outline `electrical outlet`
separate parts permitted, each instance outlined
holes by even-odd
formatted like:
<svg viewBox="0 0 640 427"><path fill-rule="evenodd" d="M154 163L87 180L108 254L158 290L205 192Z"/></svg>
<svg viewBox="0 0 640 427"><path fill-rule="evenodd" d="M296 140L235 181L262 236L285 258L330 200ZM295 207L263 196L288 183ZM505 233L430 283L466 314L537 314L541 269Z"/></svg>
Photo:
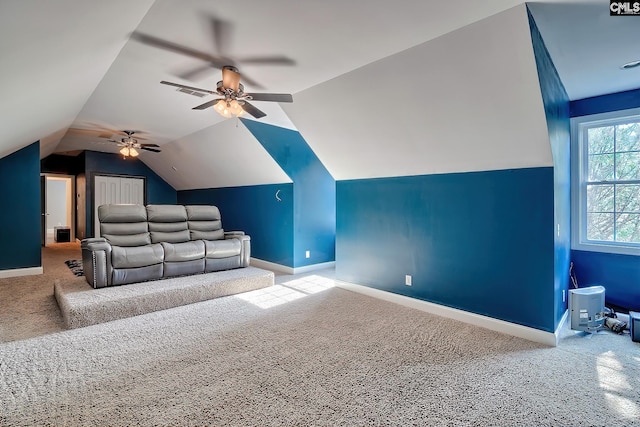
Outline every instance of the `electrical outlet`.
<svg viewBox="0 0 640 427"><path fill-rule="evenodd" d="M410 286L412 286L412 276L410 275L406 275L405 278L405 285Z"/></svg>
<svg viewBox="0 0 640 427"><path fill-rule="evenodd" d="M305 253L305 256L307 259L310 258L310 252L308 249Z"/></svg>

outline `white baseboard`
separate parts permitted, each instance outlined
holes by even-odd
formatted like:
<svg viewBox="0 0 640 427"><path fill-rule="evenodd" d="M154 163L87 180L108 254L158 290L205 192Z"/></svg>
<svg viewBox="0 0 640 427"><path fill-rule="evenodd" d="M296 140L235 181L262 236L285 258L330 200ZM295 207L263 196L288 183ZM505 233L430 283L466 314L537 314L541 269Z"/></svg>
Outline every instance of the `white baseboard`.
<svg viewBox="0 0 640 427"><path fill-rule="evenodd" d="M24 276L33 275L38 275L43 274L43 267L41 266L39 267L24 268L5 270L0 270L0 278L4 278Z"/></svg>
<svg viewBox="0 0 640 427"><path fill-rule="evenodd" d="M335 268L335 261L331 261L333 262L328 262L315 264L299 267L293 268L294 273L292 274L298 274L305 273L318 270L333 268Z"/></svg>
<svg viewBox="0 0 640 427"><path fill-rule="evenodd" d="M331 268L335 267L335 262L329 262L314 264L306 266L294 268L262 260L255 258L250 258L250 265L258 268L262 268L273 271L291 275L305 273L317 270Z"/></svg>
<svg viewBox="0 0 640 427"><path fill-rule="evenodd" d="M266 261L251 257L250 260L250 265L259 268L261 268L277 272L288 274L293 274L293 268L286 266Z"/></svg>
<svg viewBox="0 0 640 427"><path fill-rule="evenodd" d="M550 346L557 346L559 332L567 316L567 312L563 317L558 328L554 333L540 330L509 322L429 302L369 287L335 280L336 286L345 289L409 307L440 316L456 320L502 333L522 338Z"/></svg>
<svg viewBox="0 0 640 427"><path fill-rule="evenodd" d="M562 329L567 321L569 317L569 311L570 310L566 309L558 325L554 334L556 341L556 346L558 345L560 338L560 333Z"/></svg>

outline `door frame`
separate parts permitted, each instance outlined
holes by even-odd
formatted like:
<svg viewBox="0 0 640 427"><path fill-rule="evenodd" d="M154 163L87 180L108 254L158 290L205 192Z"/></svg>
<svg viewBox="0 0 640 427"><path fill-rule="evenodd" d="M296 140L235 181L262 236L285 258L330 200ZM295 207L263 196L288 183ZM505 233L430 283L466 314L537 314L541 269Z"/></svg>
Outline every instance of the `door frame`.
<svg viewBox="0 0 640 427"><path fill-rule="evenodd" d="M76 232L76 211L77 207L76 198L76 184L74 175L53 173L40 173L41 185L41 242L42 246L46 246L46 235L47 231L46 224L46 200L47 196L46 189L47 187L46 182L48 177L69 179L71 186L70 190L71 194L67 194L68 203L67 207L71 214L71 224L69 224L70 230L70 240L71 242L75 241Z"/></svg>

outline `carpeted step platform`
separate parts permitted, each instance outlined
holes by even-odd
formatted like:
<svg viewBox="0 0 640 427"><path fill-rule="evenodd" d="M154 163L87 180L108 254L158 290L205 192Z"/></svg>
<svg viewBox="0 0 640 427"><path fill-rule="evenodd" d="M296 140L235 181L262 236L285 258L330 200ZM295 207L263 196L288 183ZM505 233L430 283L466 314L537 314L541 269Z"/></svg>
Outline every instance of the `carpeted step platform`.
<svg viewBox="0 0 640 427"><path fill-rule="evenodd" d="M231 270L171 278L161 280L94 289L87 282L68 282L56 281L54 285L54 294L63 316L67 328L78 328L193 303L254 290L274 285L274 272L252 267Z"/></svg>

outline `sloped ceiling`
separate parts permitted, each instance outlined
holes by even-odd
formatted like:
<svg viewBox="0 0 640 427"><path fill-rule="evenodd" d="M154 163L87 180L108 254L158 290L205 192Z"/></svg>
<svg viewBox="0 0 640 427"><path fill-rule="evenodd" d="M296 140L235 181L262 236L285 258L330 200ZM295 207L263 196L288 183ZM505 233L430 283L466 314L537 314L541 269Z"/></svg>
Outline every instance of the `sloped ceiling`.
<svg viewBox="0 0 640 427"><path fill-rule="evenodd" d="M161 145L163 154L143 153L140 158L176 188L181 189L277 182L289 180L245 130L234 132L233 120L224 120L211 110L194 111L190 108L212 98L198 98L159 84L160 79L213 90L221 72L212 68L202 78L187 80L177 76L185 71L205 65L202 61L141 43L130 36L134 31L237 61L241 72L261 84L262 89L245 83L246 91L293 93L294 105L282 105L293 120L277 104L255 103L269 115L259 121L294 129L302 125L311 135L302 135L328 164L334 163L337 176L353 176L339 172L347 168L334 144L368 137L355 127L378 127L381 138L369 141L368 150L386 152L390 134L399 144L391 158L395 166L387 173L394 173L402 165L415 163L414 146L425 125L415 126L441 107L426 96L415 96L415 92L436 89L436 84L425 82L445 65L426 66L430 54L463 65L464 58L455 52L463 41L454 36L448 39L441 36L523 3L517 0L467 1L456 2L401 0L391 3L380 0L331 0L312 2L273 0L266 2L251 0L151 0L91 2L84 0L10 0L0 2L0 87L3 95L0 99L0 157L40 139L42 156L81 149L114 152L119 148L106 141L104 129L143 131L147 141ZM411 94L413 110L404 115L380 115L377 110L385 107L396 76L400 77L401 94ZM296 63L292 66L274 65L253 65L239 61L242 57L284 55ZM546 37L561 23L539 26L555 62L552 46L558 46L559 55L572 47ZM213 17L229 22L228 44L213 36L210 23ZM544 7L589 4L608 10L608 2L602 0L558 2L542 1ZM366 166L367 153L360 150L359 176L369 176L380 167L378 158ZM601 9L594 22L571 21L575 31L596 34L601 17ZM227 168L230 158L239 158L260 172ZM534 17L557 16L555 11L571 15L571 8L534 10ZM219 173L189 174L189 167L204 167L203 158L210 171L226 171L223 179ZM484 72L481 65L454 72L474 82L474 71ZM214 155L210 143L223 140L229 144L221 156ZM617 19L617 27L631 25L634 18ZM320 127L334 128L332 139L327 140ZM504 61L500 56L484 58L475 56L474 61ZM496 42L512 35L496 32ZM399 75L393 61L402 61ZM354 121L341 127L336 125L350 118ZM432 169L410 167L410 171L428 171ZM470 94L451 91L462 99ZM216 51L218 45L226 46L226 52ZM574 77L561 73L564 82ZM364 67L379 60L381 65ZM330 110L343 111L334 117Z"/></svg>
<svg viewBox="0 0 640 427"><path fill-rule="evenodd" d="M565 87L570 99L574 100L640 88L640 67L621 71L620 66L628 62L640 60L640 52L636 47L640 37L640 16L609 16L609 1L591 1L577 4L570 2L560 2L552 4L544 2L530 2L529 7Z"/></svg>
<svg viewBox="0 0 640 427"><path fill-rule="evenodd" d="M283 107L312 146L317 148L317 155L337 180L515 168L553 165L525 6L519 6L457 30L431 41L373 63L299 93L294 104ZM334 102L334 93L357 93ZM384 83L385 96L381 97L378 87ZM325 108L333 103L335 108Z"/></svg>
<svg viewBox="0 0 640 427"><path fill-rule="evenodd" d="M0 129L0 158L38 140L51 143L42 151L51 152L64 132L72 123L127 41L126 35L136 28L152 4L153 0L94 2L71 0L48 1L28 0L11 0L0 2L0 91L0 115L2 122Z"/></svg>

